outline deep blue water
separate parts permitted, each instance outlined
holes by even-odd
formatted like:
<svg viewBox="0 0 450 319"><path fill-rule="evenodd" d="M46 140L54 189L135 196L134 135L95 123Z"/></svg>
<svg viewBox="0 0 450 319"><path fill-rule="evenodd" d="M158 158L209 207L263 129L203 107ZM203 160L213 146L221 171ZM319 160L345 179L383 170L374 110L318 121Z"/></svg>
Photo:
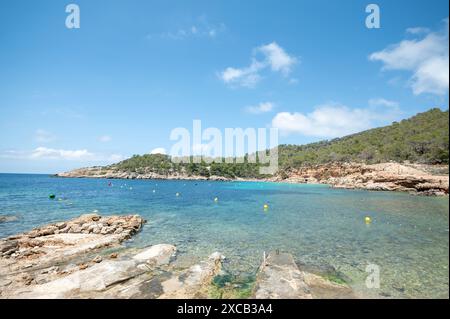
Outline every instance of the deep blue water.
<svg viewBox="0 0 450 319"><path fill-rule="evenodd" d="M449 273L449 244L448 197L440 198L421 197L402 193L331 189L324 185L301 185L249 182L168 181L142 180L112 180L112 186L108 186L109 181L101 179L64 179L41 175L0 174L0 215L17 215L19 220L0 224L0 238L51 222L64 220L94 211L104 215L138 213L149 221L143 229L128 245L138 247L161 243L175 244L179 249L179 259L193 261L204 258L216 250L228 257L224 268L239 278L254 275L261 261L263 252L277 249L292 253L299 262L311 265L331 265L347 277L356 291L367 296L387 296L413 298L448 297ZM369 289L365 288L366 266L370 263L380 266L381 289ZM364 223L364 216L371 216L373 220L371 226ZM49 200L48 194L56 194L56 200ZM266 202L269 206L268 211L262 208Z"/></svg>

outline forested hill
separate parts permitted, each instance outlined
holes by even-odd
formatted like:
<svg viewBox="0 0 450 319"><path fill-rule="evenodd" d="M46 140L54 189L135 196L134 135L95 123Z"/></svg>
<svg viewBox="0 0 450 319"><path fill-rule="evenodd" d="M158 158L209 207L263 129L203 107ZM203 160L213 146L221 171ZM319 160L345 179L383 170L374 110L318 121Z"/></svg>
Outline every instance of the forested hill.
<svg viewBox="0 0 450 319"><path fill-rule="evenodd" d="M445 111L435 108L423 113L419 113L411 118L394 123L388 126L365 131L338 139L300 146L292 145L282 145L280 162L284 166L295 166L305 164L317 164L321 163L350 161L370 163L393 161L401 162L407 160L412 162L433 164L442 163L448 163L449 157L449 110Z"/></svg>
<svg viewBox="0 0 450 319"><path fill-rule="evenodd" d="M279 166L281 170L298 167L305 165L323 164L333 162L352 162L377 163L391 161L401 162L406 161L431 164L449 164L449 112L435 108L423 113L418 114L411 118L394 123L388 126L369 130L341 138L304 145L279 145ZM108 167L121 170L140 173L149 171L162 174L169 174L175 172L180 172L195 175L208 176L212 175L228 177L241 177L245 178L254 177L259 177L259 165L250 163L236 164L229 164L217 162L212 164L176 164L172 163L169 156L163 155L136 155L131 158Z"/></svg>

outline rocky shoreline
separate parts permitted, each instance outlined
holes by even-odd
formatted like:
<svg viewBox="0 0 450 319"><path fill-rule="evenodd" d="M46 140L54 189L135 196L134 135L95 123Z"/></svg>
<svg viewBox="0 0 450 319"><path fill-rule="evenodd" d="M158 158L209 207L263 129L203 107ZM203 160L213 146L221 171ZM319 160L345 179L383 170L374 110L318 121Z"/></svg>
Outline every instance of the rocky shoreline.
<svg viewBox="0 0 450 319"><path fill-rule="evenodd" d="M167 175L162 175L152 172L141 173L121 171L114 168L94 167L77 169L69 172L59 173L55 177L76 178L134 179L181 180L239 181L258 181L321 184L327 184L334 188L357 189L362 189L376 191L398 191L421 195L436 196L448 196L449 183L448 166L424 165L406 163L402 164L392 162L376 164L346 163L335 163L303 167L284 171L272 177L263 179L244 179L240 178L232 179L219 176L213 176L207 177L175 173Z"/></svg>
<svg viewBox="0 0 450 319"><path fill-rule="evenodd" d="M301 270L289 253L271 252L263 260L252 288L244 295L236 285L230 289L227 285L221 287L216 284L223 275L222 264L226 257L216 251L204 260L187 266L177 263L177 248L169 244L158 244L137 251L132 248L125 248L122 243L138 233L146 221L137 215L121 216L102 216L95 214L87 214L66 222L61 222L39 227L30 231L0 240L0 299L18 299L104 298L169 299L219 298L262 298L266 299L281 298L309 299L314 298L356 298L351 289L346 285L332 282L320 276Z"/></svg>
<svg viewBox="0 0 450 319"><path fill-rule="evenodd" d="M362 189L376 191L394 191L407 192L414 194L432 196L444 196L448 195L449 183L448 166L435 166L392 163L371 164L373 165L354 163L334 164L300 168L289 171L286 176L276 178L276 181L281 181L295 183L313 183L328 184L335 188L356 189Z"/></svg>

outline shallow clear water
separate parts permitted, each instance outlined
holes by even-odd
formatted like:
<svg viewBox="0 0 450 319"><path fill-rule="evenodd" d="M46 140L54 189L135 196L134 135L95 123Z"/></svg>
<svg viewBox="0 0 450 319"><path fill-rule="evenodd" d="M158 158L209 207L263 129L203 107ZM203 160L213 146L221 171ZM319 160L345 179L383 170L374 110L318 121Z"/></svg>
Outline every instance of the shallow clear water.
<svg viewBox="0 0 450 319"><path fill-rule="evenodd" d="M40 175L22 175L0 174L0 215L19 215L19 220L0 224L0 238L28 230L35 226L73 217L96 210L103 215L136 213L146 218L148 223L129 245L139 247L160 243L176 244L181 260L200 260L215 251L221 251L227 258L225 269L238 278L254 275L261 261L264 252L277 249L292 253L299 263L316 266L331 265L343 274L358 293L373 297L387 296L401 298L449 298L449 241L448 198L420 197L402 193L358 191L332 189L323 185L300 185L248 182L167 181L143 180L114 180L112 186L108 186L109 181L100 179L63 179ZM381 289L365 288L366 266L370 263L380 266ZM364 223L364 216L371 216L373 220L371 226ZM51 193L56 194L57 200L48 200ZM266 202L270 206L267 211L262 208Z"/></svg>

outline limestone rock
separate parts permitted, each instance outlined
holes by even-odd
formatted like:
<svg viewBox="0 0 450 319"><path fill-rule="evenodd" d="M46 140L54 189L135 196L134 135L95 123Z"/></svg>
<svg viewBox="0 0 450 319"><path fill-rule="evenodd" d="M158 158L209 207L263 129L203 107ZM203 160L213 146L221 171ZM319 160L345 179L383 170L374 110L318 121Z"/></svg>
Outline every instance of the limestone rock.
<svg viewBox="0 0 450 319"><path fill-rule="evenodd" d="M164 244L159 244L150 247L146 249L140 253L134 256L133 259L140 262L146 262L146 263L159 266L160 265L164 265L169 263L171 258L176 252L176 247L172 245Z"/></svg>
<svg viewBox="0 0 450 319"><path fill-rule="evenodd" d="M104 290L116 283L126 280L142 273L136 266L135 261L110 261L94 265L86 269L78 271L63 278L59 279L40 285L33 286L17 295L17 297L27 299L33 298L40 299L55 299L68 298L94 292L99 292Z"/></svg>
<svg viewBox="0 0 450 319"><path fill-rule="evenodd" d="M313 299L309 288L305 282L303 273L298 268L291 254L283 253L270 253L266 260L262 264L256 279L256 284L254 292L254 297L257 299Z"/></svg>
<svg viewBox="0 0 450 319"><path fill-rule="evenodd" d="M205 261L191 267L177 276L174 276L167 280L162 282L161 285L164 292L158 297L161 299L184 299L203 298L206 296L201 292L209 285L213 279L220 271L224 257L219 253L214 253Z"/></svg>

